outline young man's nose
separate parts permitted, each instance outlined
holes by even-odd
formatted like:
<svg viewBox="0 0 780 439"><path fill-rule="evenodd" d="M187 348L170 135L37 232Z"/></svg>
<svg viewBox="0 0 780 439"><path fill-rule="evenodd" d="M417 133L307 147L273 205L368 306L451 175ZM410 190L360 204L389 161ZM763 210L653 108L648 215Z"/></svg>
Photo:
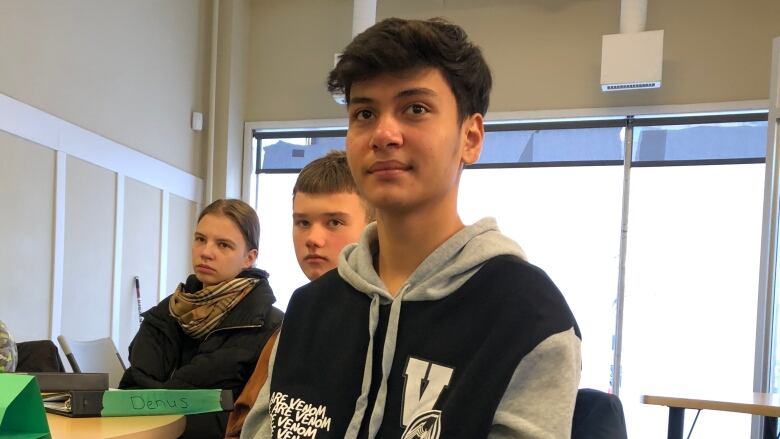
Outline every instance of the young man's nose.
<svg viewBox="0 0 780 439"><path fill-rule="evenodd" d="M314 248L320 248L324 246L325 238L325 231L321 226L313 225L310 229L306 239L306 243L307 247Z"/></svg>
<svg viewBox="0 0 780 439"><path fill-rule="evenodd" d="M392 115L388 114L379 116L371 139L371 147L375 149L382 148L396 147L401 145L402 141L402 138L399 121Z"/></svg>

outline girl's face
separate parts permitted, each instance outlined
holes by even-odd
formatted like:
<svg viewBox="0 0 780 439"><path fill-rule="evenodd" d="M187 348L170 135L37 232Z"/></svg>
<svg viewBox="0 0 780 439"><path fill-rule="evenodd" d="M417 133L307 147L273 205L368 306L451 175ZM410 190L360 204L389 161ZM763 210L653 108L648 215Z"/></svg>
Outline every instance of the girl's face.
<svg viewBox="0 0 780 439"><path fill-rule="evenodd" d="M192 246L192 264L196 277L203 283L204 287L215 285L234 278L243 270L252 266L257 256L257 249L248 250L247 245L239 228L231 219L225 216L216 214L207 214L197 223Z"/></svg>

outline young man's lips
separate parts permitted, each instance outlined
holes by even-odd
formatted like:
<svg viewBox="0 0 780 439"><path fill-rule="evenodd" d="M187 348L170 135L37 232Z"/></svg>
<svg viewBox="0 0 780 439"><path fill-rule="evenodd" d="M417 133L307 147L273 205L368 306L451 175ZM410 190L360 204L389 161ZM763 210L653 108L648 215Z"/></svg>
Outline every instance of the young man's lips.
<svg viewBox="0 0 780 439"><path fill-rule="evenodd" d="M196 268L196 271L203 272L212 272L216 271L212 268L206 265L198 265L194 268Z"/></svg>
<svg viewBox="0 0 780 439"><path fill-rule="evenodd" d="M309 255L304 258L304 259L309 262L323 262L327 260L325 257L318 255Z"/></svg>
<svg viewBox="0 0 780 439"><path fill-rule="evenodd" d="M384 171L405 171L411 169L411 166L402 162L394 160L387 161L379 161L372 164L368 169L368 173L372 173Z"/></svg>

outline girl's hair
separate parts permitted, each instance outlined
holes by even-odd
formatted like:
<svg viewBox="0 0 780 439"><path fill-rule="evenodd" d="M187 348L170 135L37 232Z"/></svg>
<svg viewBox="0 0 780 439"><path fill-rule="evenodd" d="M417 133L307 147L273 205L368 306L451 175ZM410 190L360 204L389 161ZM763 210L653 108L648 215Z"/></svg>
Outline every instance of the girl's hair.
<svg viewBox="0 0 780 439"><path fill-rule="evenodd" d="M221 215L227 217L233 221L242 233L248 250L258 249L259 235L260 230L259 221L256 211L248 204L238 199L218 199L203 209L198 218L198 223L207 214Z"/></svg>

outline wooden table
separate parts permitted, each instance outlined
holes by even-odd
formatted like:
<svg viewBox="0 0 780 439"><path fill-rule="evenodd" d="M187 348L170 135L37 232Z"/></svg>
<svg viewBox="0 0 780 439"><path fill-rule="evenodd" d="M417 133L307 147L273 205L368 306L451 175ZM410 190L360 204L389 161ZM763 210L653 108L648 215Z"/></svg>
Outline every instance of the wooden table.
<svg viewBox="0 0 780 439"><path fill-rule="evenodd" d="M764 393L747 393L739 395L719 396L713 398L691 397L678 397L647 395L642 395L640 401L645 404L669 406L668 439L681 439L683 435L684 409L704 409L742 413L765 416L764 429L762 437L766 439L776 439L775 434L777 427L777 419L780 415L780 394Z"/></svg>
<svg viewBox="0 0 780 439"><path fill-rule="evenodd" d="M182 434L185 428L186 420L183 415L119 417L105 417L73 418L47 413L47 417L52 439L101 439L105 438L120 439L159 439L176 438Z"/></svg>

